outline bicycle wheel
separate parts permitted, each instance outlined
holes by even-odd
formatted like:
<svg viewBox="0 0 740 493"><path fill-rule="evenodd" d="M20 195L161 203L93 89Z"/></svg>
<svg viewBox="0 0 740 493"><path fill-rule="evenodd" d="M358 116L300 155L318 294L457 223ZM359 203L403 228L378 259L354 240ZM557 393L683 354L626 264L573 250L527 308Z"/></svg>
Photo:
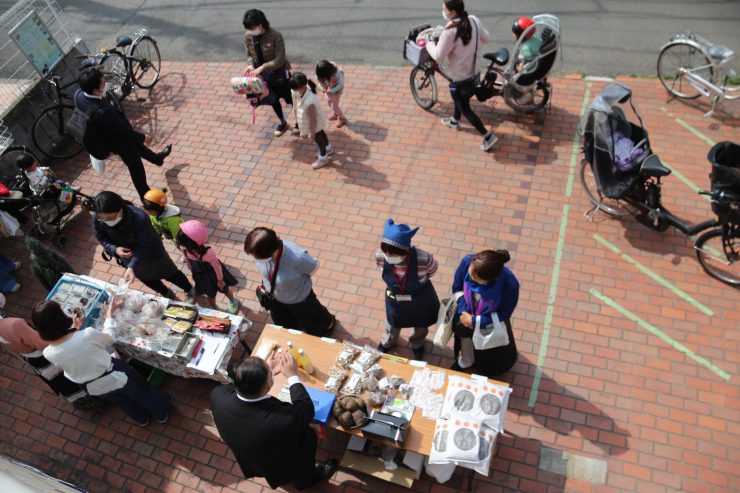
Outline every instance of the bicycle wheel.
<svg viewBox="0 0 740 493"><path fill-rule="evenodd" d="M154 39L148 36L144 36L135 42L131 48L130 53L131 72L134 83L140 87L147 89L153 87L158 81L160 76L161 60L159 49Z"/></svg>
<svg viewBox="0 0 740 493"><path fill-rule="evenodd" d="M580 177L582 185L588 196L592 204L599 209L612 216L625 216L631 214L633 209L629 204L623 201L609 198L602 195L599 188L590 163L584 159L581 164Z"/></svg>
<svg viewBox="0 0 740 493"><path fill-rule="evenodd" d="M704 270L712 277L732 286L740 286L740 229L736 227L725 226L708 231L700 236L694 246L699 261Z"/></svg>
<svg viewBox="0 0 740 493"><path fill-rule="evenodd" d="M36 161L38 161L38 157L27 147L18 145L13 145L5 149L0 156L0 180L11 189L22 181L21 171L15 164L18 157L25 154L29 154L33 156Z"/></svg>
<svg viewBox="0 0 740 493"><path fill-rule="evenodd" d="M438 95L437 84L435 79L433 70L429 68L425 68L421 66L417 66L410 72L410 86L412 94L417 104L422 108L426 110L430 109L436 104Z"/></svg>
<svg viewBox="0 0 740 493"><path fill-rule="evenodd" d="M83 146L74 140L67 132L64 126L74 111L74 106L66 104L57 104L43 109L41 114L36 119L33 125L32 132L32 139L36 147L45 155L52 158L61 159L68 159L78 154L83 150Z"/></svg>
<svg viewBox="0 0 740 493"><path fill-rule="evenodd" d="M667 91L675 97L686 99L695 99L702 95L692 84L685 74L690 72L710 82L713 80L714 70L711 62L702 50L689 44L678 42L667 45L661 52L657 62L657 68L659 79Z"/></svg>
<svg viewBox="0 0 740 493"><path fill-rule="evenodd" d="M98 68L103 72L107 82L107 90L112 90L116 92L120 92L121 97L126 97L131 91L131 85L128 78L128 69L127 60L121 54L114 52L107 52L101 60Z"/></svg>
<svg viewBox="0 0 740 493"><path fill-rule="evenodd" d="M529 93L521 93L510 84L505 84L503 90L503 97L506 104L516 111L527 114L537 111L545 107L549 100L550 96L550 83L539 84Z"/></svg>

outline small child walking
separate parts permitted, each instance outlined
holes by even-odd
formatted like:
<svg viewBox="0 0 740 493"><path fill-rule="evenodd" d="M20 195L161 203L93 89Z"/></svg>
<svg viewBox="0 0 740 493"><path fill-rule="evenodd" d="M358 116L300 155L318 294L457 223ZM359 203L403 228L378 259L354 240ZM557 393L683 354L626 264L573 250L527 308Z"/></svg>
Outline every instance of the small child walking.
<svg viewBox="0 0 740 493"><path fill-rule="evenodd" d="M296 72L290 79L289 84L292 93L293 105L296 114L296 118L301 136L314 140L319 148L318 158L312 165L312 169L320 169L329 163L329 157L334 151L324 130L326 123L326 119L316 94L316 84L300 72Z"/></svg>
<svg viewBox="0 0 740 493"><path fill-rule="evenodd" d="M177 238L180 231L180 225L183 221L180 210L177 206L168 203L166 194L167 188L163 189L150 189L144 196L142 201L143 207L149 216L150 221L153 227L160 237L168 239L174 242L175 246L179 248Z"/></svg>
<svg viewBox="0 0 740 493"><path fill-rule="evenodd" d="M343 71L334 62L323 60L317 63L316 68L316 75L322 91L326 94L327 100L332 113L328 120L338 120L336 127L340 128L346 125L347 121L338 104L344 88L345 80Z"/></svg>
<svg viewBox="0 0 740 493"><path fill-rule="evenodd" d="M205 227L200 221L190 220L180 224L180 230L177 237L177 242L185 257L187 264L191 271L195 286L194 290L197 297L205 295L211 308L217 309L215 301L217 292L225 293L229 301L227 311L231 314L236 314L241 304L231 288L237 284L237 280L221 262L212 248L206 244L208 233Z"/></svg>

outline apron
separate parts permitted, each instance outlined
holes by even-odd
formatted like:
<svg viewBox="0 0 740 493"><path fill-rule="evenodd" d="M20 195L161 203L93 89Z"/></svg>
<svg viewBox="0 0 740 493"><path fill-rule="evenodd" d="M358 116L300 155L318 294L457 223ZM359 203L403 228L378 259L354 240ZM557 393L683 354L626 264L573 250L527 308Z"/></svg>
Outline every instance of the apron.
<svg viewBox="0 0 740 493"><path fill-rule="evenodd" d="M423 284L419 282L416 248L412 247L409 252L408 261L408 266L405 278L400 279L395 275L392 265L384 261L382 277L387 287L385 299L387 321L391 327L397 328L418 327L427 327L437 322L440 303L436 292L430 280Z"/></svg>

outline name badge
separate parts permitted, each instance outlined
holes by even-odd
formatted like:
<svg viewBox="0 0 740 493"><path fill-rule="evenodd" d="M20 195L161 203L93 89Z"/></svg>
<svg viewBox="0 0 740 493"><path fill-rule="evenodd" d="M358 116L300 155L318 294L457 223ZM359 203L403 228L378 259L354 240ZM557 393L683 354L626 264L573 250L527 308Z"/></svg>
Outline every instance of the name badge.
<svg viewBox="0 0 740 493"><path fill-rule="evenodd" d="M412 301L412 296L410 295L403 295L399 294L397 295L396 296L396 300L400 302L401 301Z"/></svg>

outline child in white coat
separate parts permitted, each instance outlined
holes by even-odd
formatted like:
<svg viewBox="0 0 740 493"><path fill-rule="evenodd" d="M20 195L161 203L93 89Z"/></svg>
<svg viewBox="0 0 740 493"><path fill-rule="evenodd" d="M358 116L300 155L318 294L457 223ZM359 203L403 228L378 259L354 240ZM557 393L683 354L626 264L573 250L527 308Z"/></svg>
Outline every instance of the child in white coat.
<svg viewBox="0 0 740 493"><path fill-rule="evenodd" d="M312 165L313 169L319 169L328 164L330 155L334 152L332 147L324 130L327 124L324 112L317 96L315 83L300 72L295 72L288 82L291 89L294 109L296 114L296 118L301 136L314 140L319 148L318 158Z"/></svg>

